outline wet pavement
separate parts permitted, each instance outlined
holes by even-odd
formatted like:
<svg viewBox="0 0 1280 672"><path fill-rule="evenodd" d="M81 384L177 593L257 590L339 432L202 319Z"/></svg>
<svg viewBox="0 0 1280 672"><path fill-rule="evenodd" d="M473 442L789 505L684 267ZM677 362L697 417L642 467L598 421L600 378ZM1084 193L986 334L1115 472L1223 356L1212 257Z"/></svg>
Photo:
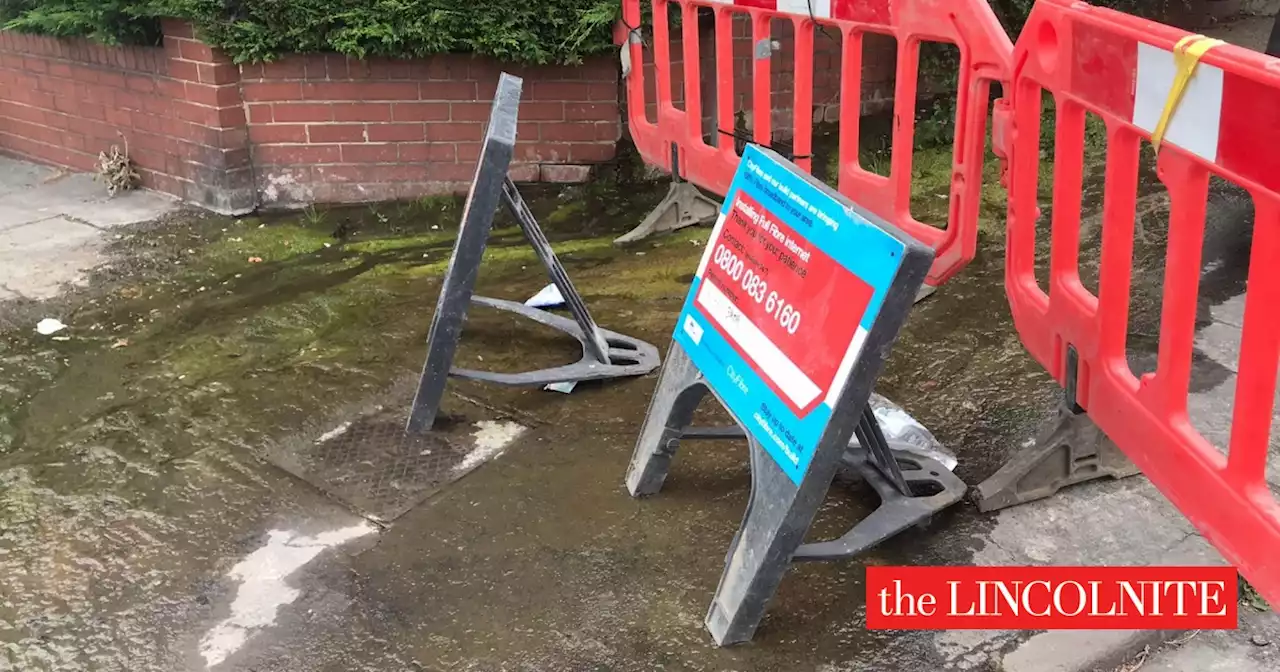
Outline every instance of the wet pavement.
<svg viewBox="0 0 1280 672"><path fill-rule="evenodd" d="M788 575L756 641L747 647L712 648L700 624L750 486L744 451L735 443L688 443L662 495L641 502L627 497L621 480L654 378L580 385L571 395L453 382L444 413L459 427L499 421L527 428L496 459L385 526L370 523L356 506L279 468L293 452L376 406L406 406L459 207L456 200L436 200L239 221L194 213L159 226L134 227L107 252L115 262L84 288L44 304L8 303L3 310L18 326L4 331L0 460L2 495L0 638L11 669L176 670L603 670L982 669L1026 637L1009 633L874 633L863 629L863 563L1051 562L1071 548L1082 561L1105 561L1110 551L1139 559L1186 541L1185 523L1138 546L1123 537L1087 543L1080 526L1144 518L1160 531L1168 514L1138 480L1077 488L1060 516L1040 506L984 517L966 504L853 563L800 565ZM967 272L915 311L880 385L960 454L959 474L972 484L989 474L1051 412L1057 388L1022 349L1003 306L1001 240L984 234L981 256ZM696 228L620 250L609 243L661 195L662 184L543 192L530 200L600 323L664 346L708 231ZM457 361L505 371L574 358L576 343L505 314L473 310ZM480 277L481 293L523 299L545 284L541 268L508 221L500 225ZM875 501L860 484L846 483L832 493L813 534L834 537L866 513ZM57 340L32 332L35 317L50 312L70 326ZM1090 511L1111 511L1109 519L1079 520ZM723 412L706 408L707 422L724 422Z"/></svg>

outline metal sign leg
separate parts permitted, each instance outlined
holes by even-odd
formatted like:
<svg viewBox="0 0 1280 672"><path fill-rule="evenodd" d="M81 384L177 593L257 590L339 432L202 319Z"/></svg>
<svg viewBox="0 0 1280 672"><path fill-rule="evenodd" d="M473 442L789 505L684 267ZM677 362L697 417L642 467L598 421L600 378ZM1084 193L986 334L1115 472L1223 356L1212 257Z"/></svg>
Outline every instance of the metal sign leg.
<svg viewBox="0 0 1280 672"><path fill-rule="evenodd" d="M606 339L590 314L584 301L556 256L549 242L523 198L513 180L508 175L503 188L504 203L517 222L527 240L547 270L549 277L557 287L584 336L583 343L588 353L597 361L604 364L610 364L609 347Z"/></svg>
<svg viewBox="0 0 1280 672"><path fill-rule="evenodd" d="M472 187L466 202L458 235L441 288L428 336L428 354L406 426L406 433L419 433L430 429L437 415L477 278L480 265L498 205L502 200L503 187L514 152L518 111L523 79L503 73L500 78Z"/></svg>
<svg viewBox="0 0 1280 672"><path fill-rule="evenodd" d="M749 441L752 470L752 486L750 499L743 523L730 548L723 575L704 623L716 642L722 646L749 641L753 636L766 610L819 508L834 476L835 464L812 464L809 475L797 487L752 437Z"/></svg>
<svg viewBox="0 0 1280 672"><path fill-rule="evenodd" d="M664 483L684 430L691 422L696 409L709 390L699 370L678 343L673 342L669 351L635 448L626 479L628 490L632 496L655 495Z"/></svg>

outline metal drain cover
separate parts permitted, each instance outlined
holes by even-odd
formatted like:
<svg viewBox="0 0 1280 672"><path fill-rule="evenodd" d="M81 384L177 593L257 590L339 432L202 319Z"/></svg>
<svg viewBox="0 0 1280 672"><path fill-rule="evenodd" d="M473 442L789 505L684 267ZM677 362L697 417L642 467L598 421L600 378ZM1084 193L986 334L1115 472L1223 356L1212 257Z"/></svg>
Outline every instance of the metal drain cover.
<svg viewBox="0 0 1280 672"><path fill-rule="evenodd" d="M406 411L378 411L342 425L311 442L292 446L271 456L277 464L371 518L387 522L399 517L436 492L502 451L525 428L514 422L484 421L452 427L452 431L433 431L410 435L405 434Z"/></svg>

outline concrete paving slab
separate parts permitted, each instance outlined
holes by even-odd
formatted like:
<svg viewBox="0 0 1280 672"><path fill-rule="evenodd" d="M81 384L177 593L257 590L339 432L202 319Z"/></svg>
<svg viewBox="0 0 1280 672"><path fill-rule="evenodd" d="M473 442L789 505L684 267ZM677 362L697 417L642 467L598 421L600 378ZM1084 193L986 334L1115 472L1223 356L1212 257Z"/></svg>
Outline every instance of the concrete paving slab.
<svg viewBox="0 0 1280 672"><path fill-rule="evenodd" d="M0 203L21 204L29 208L56 213L71 205L106 200L108 195L103 184L95 181L92 175L81 173L69 173L30 185L25 185L20 189L11 191L0 198Z"/></svg>
<svg viewBox="0 0 1280 672"><path fill-rule="evenodd" d="M1095 481L1061 491L1053 497L997 512L995 526L984 536L985 546L973 555L974 565L1177 565L1222 564L1222 558L1145 478L1135 477L1121 481ZM1161 641L1162 633L1151 631L1049 631L1017 644L1001 659L1001 669L1010 672L1080 672L1117 664L1143 647ZM986 650L999 650L1010 637L1007 632L974 633L969 649L952 652L952 660L957 669L970 669L987 657L974 654Z"/></svg>
<svg viewBox="0 0 1280 672"><path fill-rule="evenodd" d="M122 192L110 197L102 183L95 181L91 175L77 173L0 194L0 208L16 208L26 212L33 212L45 217L63 215L104 227L108 227L153 220L175 209L178 204L175 199L158 193L142 190Z"/></svg>
<svg viewBox="0 0 1280 672"><path fill-rule="evenodd" d="M1241 330L1238 326L1219 321L1215 321L1197 332L1194 344L1197 350L1222 366L1232 373L1238 373L1238 364L1237 357L1240 350Z"/></svg>
<svg viewBox="0 0 1280 672"><path fill-rule="evenodd" d="M85 272L102 262L100 251L105 243L102 232L96 228L60 217L14 227L0 231L0 283L10 290L28 298L41 299L55 297L65 284L79 284L83 282Z"/></svg>
<svg viewBox="0 0 1280 672"><path fill-rule="evenodd" d="M79 203L72 203L61 209L61 214L80 220L101 228L110 228L155 220L176 208L177 203L173 198L152 191L131 191L95 201Z"/></svg>
<svg viewBox="0 0 1280 672"><path fill-rule="evenodd" d="M1226 563L1219 553L1186 522L1178 511L1145 479L1131 479L1124 484L1127 495L1094 497L1082 492L1083 507L1094 513L1111 506L1115 517L1138 511L1139 520L1118 526L1115 521L1081 521L1089 539L1083 539L1078 548L1091 548L1101 536L1105 557L1094 556L1092 550L1078 555L1084 564L1164 564L1194 566ZM1147 630L1056 630L1041 633L1020 644L1000 661L1003 672L1081 672L1118 666L1133 653L1171 638L1171 632ZM1186 530L1179 540L1171 537L1179 528ZM1157 547L1165 549L1153 562ZM1146 505L1133 497L1148 498ZM1081 489L1106 485L1095 483ZM1075 563L1054 561L1050 564ZM1123 531L1123 538L1115 533Z"/></svg>
<svg viewBox="0 0 1280 672"><path fill-rule="evenodd" d="M1236 631L1202 631L1181 643L1146 657L1135 671L1148 672L1272 672L1280 668L1280 615L1273 613L1260 613L1242 605L1241 628Z"/></svg>
<svg viewBox="0 0 1280 672"><path fill-rule="evenodd" d="M103 186L87 174L68 174L21 161L0 157L0 285L6 285L8 293L35 299L46 299L57 295L66 284L79 284L84 281L86 272L101 263L100 251L106 243L105 229L154 220L176 209L178 204L171 198L148 191L130 191L110 197Z"/></svg>
<svg viewBox="0 0 1280 672"><path fill-rule="evenodd" d="M15 273L0 271L0 276L11 290L26 298L38 300L53 298L69 286L82 286L87 280L87 272L101 263L101 255L96 245L86 245L78 247L66 248L54 252L34 253L14 255L0 254L0 267L13 267L19 259L24 262L24 268Z"/></svg>
<svg viewBox="0 0 1280 672"><path fill-rule="evenodd" d="M47 219L12 227L0 232L0 254L9 254L25 252L38 252L63 246L83 243L100 237L102 232L92 226L61 217Z"/></svg>
<svg viewBox="0 0 1280 672"><path fill-rule="evenodd" d="M34 163L0 155L0 196L36 186L59 172L57 169Z"/></svg>
<svg viewBox="0 0 1280 672"><path fill-rule="evenodd" d="M1054 631L1037 634L1003 659L1001 666L1002 672L1077 672L1109 669L1123 663L1129 656L1129 652L1142 649L1160 637L1171 637L1173 633L1158 633L1132 630L1092 631Z"/></svg>
<svg viewBox="0 0 1280 672"><path fill-rule="evenodd" d="M0 231L18 226L20 226L52 217L49 213L23 207L18 205L6 203L0 203Z"/></svg>

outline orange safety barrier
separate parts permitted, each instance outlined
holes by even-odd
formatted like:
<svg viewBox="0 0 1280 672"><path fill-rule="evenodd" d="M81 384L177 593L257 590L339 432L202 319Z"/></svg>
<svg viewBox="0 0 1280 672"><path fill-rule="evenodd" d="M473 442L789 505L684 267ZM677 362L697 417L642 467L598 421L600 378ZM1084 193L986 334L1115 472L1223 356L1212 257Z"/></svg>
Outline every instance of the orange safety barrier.
<svg viewBox="0 0 1280 672"><path fill-rule="evenodd" d="M1280 62L1257 52L1188 35L1181 30L1070 0L1038 0L1017 44L1011 104L998 106L995 133L1010 143L1007 293L1017 328L1028 350L1061 383L1074 390L1077 404L1272 604L1280 604L1280 507L1265 479L1280 346ZM1245 188L1254 200L1255 214L1230 440L1225 454L1191 425L1188 401L1209 184L1212 174ZM1157 175L1169 190L1170 212L1156 371L1136 377L1125 357L1134 252L1139 156L1145 138L1157 149ZM1082 285L1079 273L1082 162L1086 110L1105 120L1108 143L1097 297ZM1041 291L1034 276L1042 90L1053 93L1057 113L1048 292Z"/></svg>
<svg viewBox="0 0 1280 672"><path fill-rule="evenodd" d="M735 129L735 98L733 17L749 16L753 49L751 108L754 142L770 146L773 135L770 23L775 19L790 20L794 29L793 153L799 166L810 171L814 94L814 29L836 29L842 34L841 79L839 86L839 190L876 214L937 249L927 283L939 285L974 258L991 81L1008 81L1012 44L985 0L956 0L946 3L916 0L652 0L652 45L640 35L642 0L623 0L623 22L631 66L627 79L628 122L633 142L646 162L672 171L674 144L679 164L675 175L718 194L726 193L739 159L735 144L722 136L713 144L704 140L701 83L715 81L715 120L721 134ZM917 221L910 211L912 159L920 41L951 42L958 47L960 59L949 215L944 230ZM888 178L865 170L858 163L858 135L861 110L862 38L869 33L892 35L898 42L895 79L893 149ZM715 73L700 72L699 9L714 15ZM683 69L674 72L669 23L671 11L679 12ZM683 80L684 109L677 108L672 99L673 75ZM646 87L645 50L651 48L655 86ZM656 123L647 120L645 105L656 102ZM656 91L656 101L646 100L647 87Z"/></svg>

